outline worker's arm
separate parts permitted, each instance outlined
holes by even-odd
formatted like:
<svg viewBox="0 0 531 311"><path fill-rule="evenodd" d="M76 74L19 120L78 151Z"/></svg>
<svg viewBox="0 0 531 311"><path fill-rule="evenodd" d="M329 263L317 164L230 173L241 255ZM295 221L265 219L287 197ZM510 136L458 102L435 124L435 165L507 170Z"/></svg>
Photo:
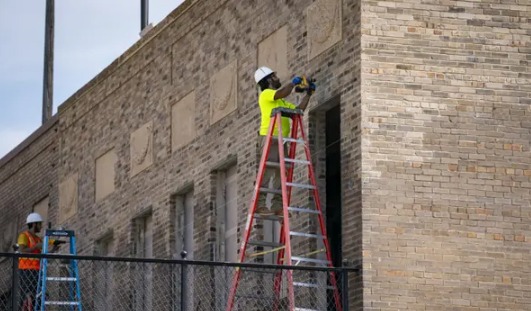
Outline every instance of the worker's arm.
<svg viewBox="0 0 531 311"><path fill-rule="evenodd" d="M304 111L307 107L311 96L315 92L316 88L316 87L315 83L311 82L307 90L306 89L306 93L297 107L298 108Z"/></svg>
<svg viewBox="0 0 531 311"><path fill-rule="evenodd" d="M290 82L290 83L281 88L276 91L274 96L274 100L281 99L282 99L290 95L292 91L295 86L294 84Z"/></svg>
<svg viewBox="0 0 531 311"><path fill-rule="evenodd" d="M282 99L290 95L294 87L302 82L302 78L297 76L293 78L291 82L276 91L274 96L274 100Z"/></svg>
<svg viewBox="0 0 531 311"><path fill-rule="evenodd" d="M42 247L42 243L38 243L32 247L28 247L29 242L28 239L25 234L20 234L17 243L19 246L19 252L24 253L30 253L36 250L40 250Z"/></svg>
<svg viewBox="0 0 531 311"><path fill-rule="evenodd" d="M297 107L297 108L302 110L304 111L307 107L311 96L310 94L306 94L301 100Z"/></svg>

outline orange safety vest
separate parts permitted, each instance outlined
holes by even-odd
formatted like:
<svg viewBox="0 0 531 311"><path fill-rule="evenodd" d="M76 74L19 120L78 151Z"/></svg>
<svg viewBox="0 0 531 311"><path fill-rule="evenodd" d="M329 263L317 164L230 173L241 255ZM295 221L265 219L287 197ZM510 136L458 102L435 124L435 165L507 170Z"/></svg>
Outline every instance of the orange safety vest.
<svg viewBox="0 0 531 311"><path fill-rule="evenodd" d="M19 258L19 269L22 270L39 270L40 268L40 259L38 258ZM23 233L28 239L29 244L26 246L29 248L33 247L37 244L42 242L41 238L32 234L31 235L28 231L24 231ZM41 250L36 249L38 250L34 250L30 252L33 254L40 254Z"/></svg>

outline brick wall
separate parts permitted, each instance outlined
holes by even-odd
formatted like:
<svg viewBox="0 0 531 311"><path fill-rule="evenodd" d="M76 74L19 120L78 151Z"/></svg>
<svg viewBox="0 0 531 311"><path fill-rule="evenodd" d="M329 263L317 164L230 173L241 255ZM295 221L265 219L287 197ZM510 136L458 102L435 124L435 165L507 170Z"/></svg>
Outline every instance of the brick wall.
<svg viewBox="0 0 531 311"><path fill-rule="evenodd" d="M527 1L364 1L362 5L362 111L364 294L364 310L527 310L531 301L531 277L530 158L531 38L531 3Z"/></svg>
<svg viewBox="0 0 531 311"><path fill-rule="evenodd" d="M50 205L56 204L57 200L56 186L57 160L57 117L54 117L32 134L16 148L0 160L0 216L0 240L2 244L1 252L13 252L13 246L16 242L19 233L27 229L25 223L27 215L32 211L35 205L47 197ZM47 220L55 224L57 220L57 214L50 211ZM0 282L0 293L5 293L10 283ZM9 280L11 275L0 275L0 279ZM2 269L3 273L9 271ZM12 263L4 262L3 265Z"/></svg>
<svg viewBox="0 0 531 311"><path fill-rule="evenodd" d="M319 86L305 119L314 148L322 144L323 112L332 98L341 104L343 219L343 257L351 264L358 264L363 253L363 291L354 275L351 309L380 310L414 309L429 310L460 310L525 309L531 296L530 213L529 101L530 3L516 0L507 5L496 1L425 2L332 0L247 1L245 6L234 0L187 1L60 107L58 117L0 163L1 205L4 223L18 218L18 226L32 206L48 194L50 198L50 221L76 229L80 254L94 254L96 241L111 235L115 241L113 255L133 256L134 219L151 212L154 223L154 257L168 258L180 250L175 250L172 196L190 188L194 190L195 259L212 260L216 235L216 173L230 164L238 163L239 223L241 234L256 174L258 111L256 104L257 94L252 76L259 63L259 46L279 29L286 28L285 55L273 55L286 58L288 77L292 73L313 73ZM316 166L323 189L324 160L317 155ZM114 183L96 186L100 179L113 178ZM342 12L334 23L322 23L338 12ZM16 215L6 213L16 206Z"/></svg>
<svg viewBox="0 0 531 311"><path fill-rule="evenodd" d="M93 242L110 231L118 242L115 255L128 256L132 254L132 219L148 211L152 212L155 225L155 256L167 258L180 251L174 250L172 195L193 187L195 206L195 259L212 259L212 244L216 239L215 212L216 171L231 163L237 163L240 213L239 224L242 233L256 172L257 143L256 136L259 123L256 87L252 76L256 69L259 44L280 28L287 26L286 55L289 73L311 73L319 80L319 90L308 109L317 111L320 105L339 95L345 120L342 125L345 132L359 131L359 58L354 57L359 49L359 6L356 1L320 0L325 4L338 6L344 14L337 17L342 34L337 42L322 51L314 47L309 60L307 9L309 4L305 1L250 1L244 7L237 1L204 0L186 2L130 49L59 108L59 128L61 133L59 183L76 174L78 182L77 211L65 218L65 226L78 229L80 253L93 253ZM345 143L345 178L353 181L345 184L346 211L345 222L358 224L356 228L360 228L359 190L355 191L353 174L359 166L354 156L359 153L359 139L349 133ZM95 198L95 161L110 150L116 154L114 191L102 199ZM211 109L218 97L210 79L221 71L229 81L235 66L236 95L229 95L236 107L219 118L217 108ZM171 145L182 140L171 136L181 134L172 132L172 107L192 93L195 100L191 114L179 121L193 123L190 139L180 146ZM142 166L147 167L139 172L131 170L136 160L133 133L138 133L140 141L146 132L147 154ZM357 236L358 244L354 239L345 246L345 258L359 259L361 231L345 225L348 234ZM351 202L358 202L356 212Z"/></svg>

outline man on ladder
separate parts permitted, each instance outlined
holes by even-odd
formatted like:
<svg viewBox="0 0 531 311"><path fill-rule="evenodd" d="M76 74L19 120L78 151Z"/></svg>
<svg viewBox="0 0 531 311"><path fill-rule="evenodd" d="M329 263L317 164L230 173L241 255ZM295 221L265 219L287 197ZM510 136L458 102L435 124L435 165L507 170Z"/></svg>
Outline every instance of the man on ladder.
<svg viewBox="0 0 531 311"><path fill-rule="evenodd" d="M33 311L33 307L35 304L35 296L37 292L39 272L40 268L40 258L24 258L20 257L18 265L19 273L21 309L23 311ZM37 234L41 233L43 219L39 213L32 213L27 216L26 222L28 229L20 234L17 241L19 253L40 254L43 246L41 237ZM51 252L55 252L59 250L59 245L63 241L54 240L50 240Z"/></svg>
<svg viewBox="0 0 531 311"><path fill-rule="evenodd" d="M313 82L303 85L300 91L304 91L305 86L306 93L297 107L284 99L291 94L294 88L306 82L306 79L298 76L294 77L291 82L283 87L275 72L271 69L267 67L260 67L255 73L255 80L261 90L259 97L259 105L261 113L261 123L259 133L259 141L260 151L264 146L271 119L272 110L279 107L291 109L297 109L305 110L316 87ZM265 194L261 194L259 198L256 213L263 215L282 215L282 200L277 196L272 200L271 209L267 208ZM264 174L261 187L267 188L271 178L273 178L273 189L280 189L280 168L267 167ZM278 163L280 161L278 148L278 144L272 144L270 150L267 161ZM287 137L290 132L290 119L287 117L282 117L282 136ZM274 128L273 136L278 136L278 129ZM287 155L287 149L285 145L285 153Z"/></svg>
<svg viewBox="0 0 531 311"><path fill-rule="evenodd" d="M260 290L257 303L265 301L268 309L277 310L287 307L289 311L304 310L320 311L327 309L327 289L333 290L333 298L336 310L342 311L340 296L336 275L332 270L311 276L300 272L295 272L292 266L300 265L332 268L332 259L314 171L311 159L310 148L306 139L303 121L303 112L316 88L312 80L308 80L304 77L296 77L286 86L282 87L278 78L272 70L266 67L261 67L255 73L255 79L262 91L259 97L259 103L262 115L260 134L263 148L245 230L240 249L240 262L246 262L246 257L254 257L276 252L277 265L286 265L287 269L280 269L274 272L271 295ZM241 278L247 269L238 267L234 274L228 298L226 311L233 311L235 304L248 299L254 299L253 295L238 293L238 286ZM255 218L272 221L280 220L279 237L271 241L262 234L253 234ZM290 225L290 211L300 213L317 222L318 227ZM292 189L298 189L299 193L309 192L308 204L291 205ZM283 100L290 94L295 87L295 92L306 92L298 107ZM274 203L270 211L265 207L265 200L259 196L266 193L280 196L283 202ZM306 182L302 176L295 183L294 176L295 164L307 171ZM268 185L272 174L276 174L273 187ZM297 152L297 145L302 146L303 152ZM257 253L255 247L266 248ZM289 142L289 151L282 143ZM325 259L318 254L325 253ZM282 301L284 293L287 299Z"/></svg>

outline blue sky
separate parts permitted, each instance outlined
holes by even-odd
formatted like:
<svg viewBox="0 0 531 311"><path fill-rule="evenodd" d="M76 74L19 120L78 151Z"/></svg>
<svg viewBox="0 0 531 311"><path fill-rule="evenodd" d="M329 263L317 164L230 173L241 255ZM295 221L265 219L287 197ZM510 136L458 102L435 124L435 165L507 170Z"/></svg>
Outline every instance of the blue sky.
<svg viewBox="0 0 531 311"><path fill-rule="evenodd" d="M139 39L140 25L140 0L55 0L54 115L58 106L101 71ZM0 0L0 159L41 125L44 40L45 0ZM184 0L149 0L149 19L155 26Z"/></svg>

